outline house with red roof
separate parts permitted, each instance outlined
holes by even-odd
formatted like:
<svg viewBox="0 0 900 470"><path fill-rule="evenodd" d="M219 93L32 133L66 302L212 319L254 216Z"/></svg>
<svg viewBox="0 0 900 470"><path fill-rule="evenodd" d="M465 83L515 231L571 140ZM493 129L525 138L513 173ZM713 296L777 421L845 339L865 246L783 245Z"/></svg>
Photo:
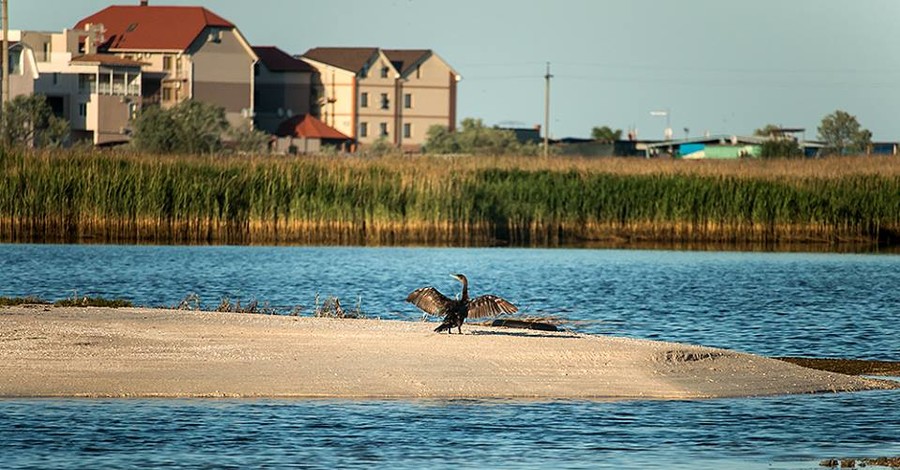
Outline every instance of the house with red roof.
<svg viewBox="0 0 900 470"><path fill-rule="evenodd" d="M76 30L99 26L102 33L94 46L98 51L143 63L142 91L144 105L158 105L168 108L186 100L202 101L223 107L232 126L241 126L252 122L255 108L254 90L255 66L258 58L252 48L234 24L202 6L151 6L149 0L141 0L137 5L113 5L80 20L75 26Z"/></svg>
<svg viewBox="0 0 900 470"><path fill-rule="evenodd" d="M300 57L317 71L313 84L313 105L319 109L319 116L324 123L347 135L362 145L368 145L383 139L405 150L419 150L427 138L427 131L431 126L438 125L454 130L457 117L457 83L461 78L448 63L431 50L386 50L374 47L317 47L307 51Z"/></svg>
<svg viewBox="0 0 900 470"><path fill-rule="evenodd" d="M275 133L277 137L275 150L280 153L318 153L325 147L333 147L347 152L354 143L350 137L327 125L311 114L305 114L292 117L282 122Z"/></svg>

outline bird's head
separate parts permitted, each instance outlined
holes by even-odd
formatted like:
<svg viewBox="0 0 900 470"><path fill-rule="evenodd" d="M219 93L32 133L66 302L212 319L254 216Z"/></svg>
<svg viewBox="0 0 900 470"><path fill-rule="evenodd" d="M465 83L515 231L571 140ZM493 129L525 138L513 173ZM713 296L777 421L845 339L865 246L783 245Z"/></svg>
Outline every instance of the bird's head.
<svg viewBox="0 0 900 470"><path fill-rule="evenodd" d="M461 274L451 274L451 277L464 284L467 284L467 279L465 275Z"/></svg>

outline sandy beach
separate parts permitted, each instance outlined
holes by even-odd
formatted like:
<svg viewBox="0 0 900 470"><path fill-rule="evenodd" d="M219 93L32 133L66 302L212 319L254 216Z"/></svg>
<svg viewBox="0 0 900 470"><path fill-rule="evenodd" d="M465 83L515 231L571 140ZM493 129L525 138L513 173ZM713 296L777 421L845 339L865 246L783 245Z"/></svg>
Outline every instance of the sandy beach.
<svg viewBox="0 0 900 470"><path fill-rule="evenodd" d="M683 399L752 396L897 388L898 384L806 368L777 360L738 352L688 345L563 332L546 332L466 325L462 335L433 334L434 323L337 319L144 309L64 308L37 305L0 308L0 397L317 397L340 398L488 398Z"/></svg>

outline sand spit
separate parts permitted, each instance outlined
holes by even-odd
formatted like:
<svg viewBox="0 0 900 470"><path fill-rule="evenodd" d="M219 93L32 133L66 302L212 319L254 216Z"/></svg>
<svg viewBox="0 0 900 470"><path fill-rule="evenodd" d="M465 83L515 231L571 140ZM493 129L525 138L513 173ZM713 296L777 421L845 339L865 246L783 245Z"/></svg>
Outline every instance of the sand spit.
<svg viewBox="0 0 900 470"><path fill-rule="evenodd" d="M373 320L346 320L129 308L59 308L40 305L0 308L0 397L194 397L487 398L682 399L734 397L897 388L899 384L810 369L774 359L699 346L572 333L508 329L466 325L463 335L434 334L429 323Z"/></svg>

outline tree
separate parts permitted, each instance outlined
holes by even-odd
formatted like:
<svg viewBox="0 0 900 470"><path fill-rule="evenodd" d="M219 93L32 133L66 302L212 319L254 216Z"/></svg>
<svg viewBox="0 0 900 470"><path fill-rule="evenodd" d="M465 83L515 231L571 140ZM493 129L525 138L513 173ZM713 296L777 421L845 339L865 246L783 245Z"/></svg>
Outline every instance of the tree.
<svg viewBox="0 0 900 470"><path fill-rule="evenodd" d="M0 118L0 144L7 146L33 146L38 147L62 145L69 133L69 125L67 121L54 115L44 95L35 94L17 96L7 104L6 112Z"/></svg>
<svg viewBox="0 0 900 470"><path fill-rule="evenodd" d="M782 130L781 126L773 124L768 124L763 127L755 130L753 135L764 137L776 137L782 135Z"/></svg>
<svg viewBox="0 0 900 470"><path fill-rule="evenodd" d="M595 127L592 129L591 136L594 140L604 143L611 143L621 139L623 131L620 129L613 130L607 126L600 127Z"/></svg>
<svg viewBox="0 0 900 470"><path fill-rule="evenodd" d="M476 155L537 155L538 147L533 144L522 144L517 140L514 131L485 126L481 119L467 118L462 121L459 131L451 132L444 126L435 125L428 129L424 152L436 154L462 153Z"/></svg>
<svg viewBox="0 0 900 470"><path fill-rule="evenodd" d="M133 142L136 147L145 151L159 153L178 153L191 154L212 153L222 148L222 135L228 128L224 108L198 101L187 101L167 110L156 107L145 108L136 121Z"/></svg>
<svg viewBox="0 0 900 470"><path fill-rule="evenodd" d="M255 153L264 152L270 140L270 135L255 128L251 123L237 128L233 128L229 131L229 135L233 142L237 151L245 153Z"/></svg>
<svg viewBox="0 0 900 470"><path fill-rule="evenodd" d="M803 156L803 152L797 140L792 136L786 135L781 126L773 124L768 124L763 127L755 130L754 135L768 138L761 144L761 150L760 157L765 159L776 158L799 158Z"/></svg>
<svg viewBox="0 0 900 470"><path fill-rule="evenodd" d="M818 129L819 139L823 141L825 145L823 151L827 154L843 155L865 153L871 142L872 135L870 131L861 127L855 116L841 110L837 110L823 119Z"/></svg>
<svg viewBox="0 0 900 470"><path fill-rule="evenodd" d="M768 159L775 158L798 158L803 157L803 152L797 141L789 137L777 137L768 139L762 143L761 148L760 158Z"/></svg>

